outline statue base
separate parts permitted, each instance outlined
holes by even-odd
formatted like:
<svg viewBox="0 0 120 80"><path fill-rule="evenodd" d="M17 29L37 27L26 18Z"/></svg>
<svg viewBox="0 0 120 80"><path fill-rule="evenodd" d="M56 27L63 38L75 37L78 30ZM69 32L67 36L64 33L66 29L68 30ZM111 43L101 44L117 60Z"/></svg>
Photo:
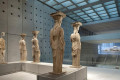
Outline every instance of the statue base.
<svg viewBox="0 0 120 80"><path fill-rule="evenodd" d="M81 66L70 66L70 68L81 68L83 66L79 65Z"/></svg>
<svg viewBox="0 0 120 80"><path fill-rule="evenodd" d="M6 64L0 64L0 76L13 73L21 71L24 71L29 73L33 73L37 75L37 80L87 80L87 68L86 66L82 66L79 68L70 68L70 65L67 65L63 64L62 71L63 69L63 73L58 75L57 75L53 73L52 72L53 68L53 64L51 63L39 62L41 63L32 63L32 61L27 61L25 62L9 62ZM50 73L51 71L51 75Z"/></svg>
<svg viewBox="0 0 120 80"><path fill-rule="evenodd" d="M49 72L49 74L58 75L65 74L66 72L59 73Z"/></svg>

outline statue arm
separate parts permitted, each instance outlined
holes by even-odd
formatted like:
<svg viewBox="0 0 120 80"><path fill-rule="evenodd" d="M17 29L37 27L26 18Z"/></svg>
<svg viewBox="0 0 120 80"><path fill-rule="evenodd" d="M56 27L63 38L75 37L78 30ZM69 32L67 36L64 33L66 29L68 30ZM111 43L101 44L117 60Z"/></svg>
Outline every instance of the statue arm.
<svg viewBox="0 0 120 80"><path fill-rule="evenodd" d="M65 43L64 38L64 30L62 28L60 33L61 37L60 35L61 42L63 46L62 46L64 50Z"/></svg>
<svg viewBox="0 0 120 80"><path fill-rule="evenodd" d="M5 41L4 39L3 46L3 50L5 50Z"/></svg>
<svg viewBox="0 0 120 80"><path fill-rule="evenodd" d="M52 45L53 40L52 29L50 32L50 45Z"/></svg>

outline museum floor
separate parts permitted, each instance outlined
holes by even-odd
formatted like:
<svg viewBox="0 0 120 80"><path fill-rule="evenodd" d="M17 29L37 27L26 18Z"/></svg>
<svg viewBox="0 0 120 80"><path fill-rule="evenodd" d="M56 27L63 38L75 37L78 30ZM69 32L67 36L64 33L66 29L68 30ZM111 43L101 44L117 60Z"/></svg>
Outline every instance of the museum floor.
<svg viewBox="0 0 120 80"><path fill-rule="evenodd" d="M88 80L120 80L120 70L112 69L102 68L92 67L88 67ZM0 76L0 80L36 80L36 78L37 80L36 75L30 73L24 72L18 72L16 73L10 74L2 76Z"/></svg>

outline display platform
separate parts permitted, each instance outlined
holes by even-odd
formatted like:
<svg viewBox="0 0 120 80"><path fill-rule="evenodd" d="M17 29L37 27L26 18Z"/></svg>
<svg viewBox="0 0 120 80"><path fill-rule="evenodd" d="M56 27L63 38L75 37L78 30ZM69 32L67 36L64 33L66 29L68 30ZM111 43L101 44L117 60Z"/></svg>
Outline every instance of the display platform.
<svg viewBox="0 0 120 80"><path fill-rule="evenodd" d="M67 73L60 75L54 75L49 73L52 72L52 68L53 64L51 63L44 63L42 62L38 63L34 63L30 61L26 61L28 62L10 62L6 64L0 64L0 76L3 75L4 75L16 72L23 71L36 74L37 76L37 80L87 80L87 67L83 66L80 68L70 68L71 65L67 65L63 64L63 71Z"/></svg>
<svg viewBox="0 0 120 80"><path fill-rule="evenodd" d="M64 67L63 70L64 71L67 73L57 75L53 74L47 73L41 75L37 75L37 80L87 80L87 67L83 67L76 69L72 69L68 67Z"/></svg>

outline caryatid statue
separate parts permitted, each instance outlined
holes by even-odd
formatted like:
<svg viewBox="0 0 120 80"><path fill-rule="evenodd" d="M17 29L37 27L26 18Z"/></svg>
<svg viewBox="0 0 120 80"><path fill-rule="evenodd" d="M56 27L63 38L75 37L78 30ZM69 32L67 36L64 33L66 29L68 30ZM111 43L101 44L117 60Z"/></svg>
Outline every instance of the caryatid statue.
<svg viewBox="0 0 120 80"><path fill-rule="evenodd" d="M5 39L4 41L3 36L5 36L5 32L3 32L1 33L0 44L0 63L3 64L5 63Z"/></svg>
<svg viewBox="0 0 120 80"><path fill-rule="evenodd" d="M64 31L62 27L61 28L61 24L64 17L65 19L66 15L64 13L60 12L56 12L56 13L49 14L53 17L55 23L53 28L51 29L50 34L50 44L52 49L53 59L53 72L51 73L55 74L59 74L64 73L62 71L62 67L64 52L65 43L64 38Z"/></svg>
<svg viewBox="0 0 120 80"><path fill-rule="evenodd" d="M38 33L40 32L38 31L32 31L33 36L32 43L32 50L33 62L40 62L40 55L39 42L37 38Z"/></svg>
<svg viewBox="0 0 120 80"><path fill-rule="evenodd" d="M27 54L26 43L25 38L26 34L23 33L19 36L21 36L21 40L19 42L20 55L20 60L22 61L26 61L27 59Z"/></svg>
<svg viewBox="0 0 120 80"><path fill-rule="evenodd" d="M81 47L80 34L78 33L80 25L81 27L82 25L82 23L80 22L76 22L72 24L72 25L74 29L73 33L71 35L72 49L72 67L74 67L79 68L80 66L80 59Z"/></svg>

